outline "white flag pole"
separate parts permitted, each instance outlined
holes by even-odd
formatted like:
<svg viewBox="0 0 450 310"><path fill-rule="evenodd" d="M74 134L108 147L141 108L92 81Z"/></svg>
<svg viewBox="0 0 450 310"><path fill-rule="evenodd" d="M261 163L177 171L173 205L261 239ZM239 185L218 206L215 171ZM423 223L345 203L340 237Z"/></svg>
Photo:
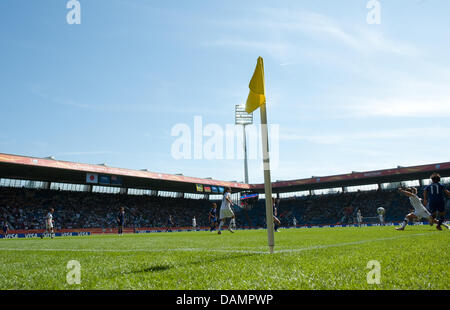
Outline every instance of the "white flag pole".
<svg viewBox="0 0 450 310"><path fill-rule="evenodd" d="M265 195L266 209L266 218L268 237L268 242L270 253L274 253L274 248L275 244L274 237L274 229L273 210L272 193L272 189L270 171L269 147L268 140L267 112L266 111L266 102L260 108L261 123L262 143L263 164L264 168Z"/></svg>

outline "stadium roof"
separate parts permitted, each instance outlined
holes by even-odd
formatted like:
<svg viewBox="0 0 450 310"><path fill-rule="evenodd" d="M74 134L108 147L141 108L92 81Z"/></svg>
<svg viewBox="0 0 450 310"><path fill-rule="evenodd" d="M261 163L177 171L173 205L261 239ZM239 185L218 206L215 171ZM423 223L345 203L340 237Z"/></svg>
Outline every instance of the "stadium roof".
<svg viewBox="0 0 450 310"><path fill-rule="evenodd" d="M406 167L401 167L390 169L362 172L354 172L340 175L319 177L312 177L307 179L303 179L287 181L279 181L272 183L273 192L276 193L325 189L376 184L390 183L414 180L428 179L433 172L438 172L442 177L446 177L450 176L450 162L443 163ZM251 185L252 189L259 192L263 192L264 188L264 184L258 184L256 185Z"/></svg>
<svg viewBox="0 0 450 310"><path fill-rule="evenodd" d="M231 187L234 192L252 189L260 193L264 192L264 184L246 184L235 182L221 181L203 178L199 178L153 172L144 170L137 170L109 167L104 164L98 165L78 163L56 160L52 158L41 158L4 154L0 153L0 178L5 178L76 184L87 184L87 174L103 175L111 178L116 177L120 178L120 183L115 185L120 187L191 193L199 193L196 185L202 185L204 190L200 193L205 193L205 187ZM273 192L278 193L313 190L386 183L425 179L429 177L432 172L438 172L444 177L450 176L450 162L409 167L401 167L390 169L365 172L354 172L340 175L319 177L287 181L273 182ZM211 191L206 194L215 194ZM99 183L93 185L106 185Z"/></svg>
<svg viewBox="0 0 450 310"><path fill-rule="evenodd" d="M4 154L0 153L0 178L5 178L29 180L64 183L81 184L86 184L87 173L102 175L119 177L121 181L120 187L157 190L190 193L198 193L196 185L223 187L231 187L234 192L249 189L249 185L243 183L222 181L153 172L144 170L134 170L110 167L104 164L98 165L78 163L57 160L49 158L41 158ZM101 184L92 184L95 185L103 185Z"/></svg>

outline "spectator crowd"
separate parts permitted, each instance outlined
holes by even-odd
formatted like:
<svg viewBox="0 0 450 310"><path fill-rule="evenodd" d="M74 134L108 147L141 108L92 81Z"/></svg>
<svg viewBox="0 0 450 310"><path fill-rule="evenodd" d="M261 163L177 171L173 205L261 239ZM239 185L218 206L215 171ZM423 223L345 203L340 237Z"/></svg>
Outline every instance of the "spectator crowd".
<svg viewBox="0 0 450 310"><path fill-rule="evenodd" d="M209 226L208 214L213 201L178 198L171 198L159 196L91 193L19 188L0 187L0 223L6 221L11 229L40 229L44 227L44 219L50 207L55 210L54 216L56 229L101 228L112 228L117 226L116 219L120 207L125 206L126 227L133 228L163 228L167 225L169 214L173 217L175 226L182 227L191 227L194 215L198 226ZM309 196L281 199L278 205L278 217L281 221L283 226L292 226L294 217L298 225L339 224L354 223L359 208L364 218L370 217L375 218L377 208L382 207L386 210L385 221L401 221L411 208L409 200L395 190L385 191L376 191L332 194L316 196ZM259 200L253 208L245 210L235 207L237 226L265 227L265 200ZM215 201L220 211L220 201Z"/></svg>
<svg viewBox="0 0 450 310"><path fill-rule="evenodd" d="M29 189L23 188L0 188L0 222L7 221L10 229L40 229L46 226L44 220L50 208L55 210L53 216L57 229L94 228L112 228L117 226L116 219L120 207L124 205L126 227L136 228L143 227L165 227L170 213L173 218L176 226L185 227L192 225L192 217L196 216L198 225L208 226L208 213L212 203L207 200L197 200L178 198L171 198L156 196L140 196L117 194L110 194Z"/></svg>

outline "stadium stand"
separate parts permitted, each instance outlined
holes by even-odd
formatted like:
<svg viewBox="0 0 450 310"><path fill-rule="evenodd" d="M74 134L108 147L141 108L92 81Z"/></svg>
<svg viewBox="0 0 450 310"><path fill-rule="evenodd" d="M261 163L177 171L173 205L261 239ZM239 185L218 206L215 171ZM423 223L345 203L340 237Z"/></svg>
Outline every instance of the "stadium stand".
<svg viewBox="0 0 450 310"><path fill-rule="evenodd" d="M220 205L221 194L226 186L232 188L232 198L236 203L241 192L249 191L264 194L264 184L246 184L233 181L223 181L158 173L145 170L134 170L97 165L60 161L53 159L4 154L0 154L0 221L7 221L11 230L34 230L43 228L45 215L51 207L55 209L54 219L57 229L95 229L100 232L114 232L116 216L120 206L125 206L127 232L143 228L162 228L166 226L169 213L174 217L176 227L191 227L194 215L198 226L208 226L208 212L213 201ZM282 222L282 226L292 226L292 221L295 216L298 225L343 224L353 223L356 212L360 209L364 218L375 217L377 208L381 206L386 209L385 221L401 221L410 209L409 200L395 192L397 187L408 183L421 189L426 185L431 173L437 171L449 181L450 173L450 162L363 172L355 172L339 175L276 182L272 184L274 194L282 198L278 210L278 216ZM256 205L247 210L235 208L238 227L265 227L265 199L260 199Z"/></svg>
<svg viewBox="0 0 450 310"><path fill-rule="evenodd" d="M0 187L0 222L7 221L11 230L25 230L42 229L44 225L44 217L49 208L55 208L54 217L57 229L116 228L115 219L120 206L126 206L126 227L131 228L164 228L169 214L173 216L177 227L190 227L195 216L199 226L208 226L208 214L212 201L201 199L191 199L154 196L135 196L131 195L77 192L50 190ZM387 210L386 221L401 221L411 208L408 199L400 195L394 190L345 193L287 198L280 201L278 214L283 226L292 226L292 219L296 217L298 225L342 224L354 223L356 211L360 208L364 217L375 217L377 208L381 206ZM265 227L265 209L264 200L260 200L255 207L248 211L236 209L238 227Z"/></svg>
<svg viewBox="0 0 450 310"><path fill-rule="evenodd" d="M398 194L396 190L373 191L349 193L342 193L312 196L294 197L281 200L278 209L278 217L284 226L292 226L292 221L295 216L298 225L315 225L338 224L351 224L355 223L357 209L360 209L363 217L376 217L376 211L378 207L382 207L386 209L385 220L394 222L403 220L405 215L409 213L411 206L408 199ZM262 226L265 222L265 211L264 200L259 200L258 205L248 212L248 217L253 220L250 224L247 220L247 217L238 217L238 223L243 226ZM420 190L419 195L422 194Z"/></svg>
<svg viewBox="0 0 450 310"><path fill-rule="evenodd" d="M126 212L126 226L130 228L149 227L165 227L169 213L173 215L176 226L189 227L192 223L192 217L196 216L198 225L206 226L208 222L208 214L211 204L209 200L200 200L151 196L137 196L117 194L90 193L48 190L41 190L21 188L0 188L0 214L2 221L6 220L12 230L17 229L25 230L30 229L42 229L44 225L44 218L50 207L55 209L54 217L57 229L96 228L112 228L117 226L115 220L120 206L125 206Z"/></svg>

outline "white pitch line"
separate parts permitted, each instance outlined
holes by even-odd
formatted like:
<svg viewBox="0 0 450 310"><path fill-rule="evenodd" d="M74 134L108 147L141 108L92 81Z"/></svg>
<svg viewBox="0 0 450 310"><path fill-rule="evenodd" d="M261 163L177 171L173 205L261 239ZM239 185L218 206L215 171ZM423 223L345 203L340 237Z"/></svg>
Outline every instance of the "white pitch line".
<svg viewBox="0 0 450 310"><path fill-rule="evenodd" d="M258 254L268 254L268 251L259 251L227 249L216 249L194 248L159 249L38 249L26 248L28 249L20 248L0 248L0 251L33 251L56 252L115 252L122 253L145 252L151 253L164 252L201 252L206 251L210 252L233 253ZM299 252L320 249L324 249L334 247L338 247L363 244L367 243L398 239L419 236L435 234L437 232L426 233L414 234L390 237L355 241L335 244L320 245L295 249L281 249L274 252L277 253L286 253Z"/></svg>

